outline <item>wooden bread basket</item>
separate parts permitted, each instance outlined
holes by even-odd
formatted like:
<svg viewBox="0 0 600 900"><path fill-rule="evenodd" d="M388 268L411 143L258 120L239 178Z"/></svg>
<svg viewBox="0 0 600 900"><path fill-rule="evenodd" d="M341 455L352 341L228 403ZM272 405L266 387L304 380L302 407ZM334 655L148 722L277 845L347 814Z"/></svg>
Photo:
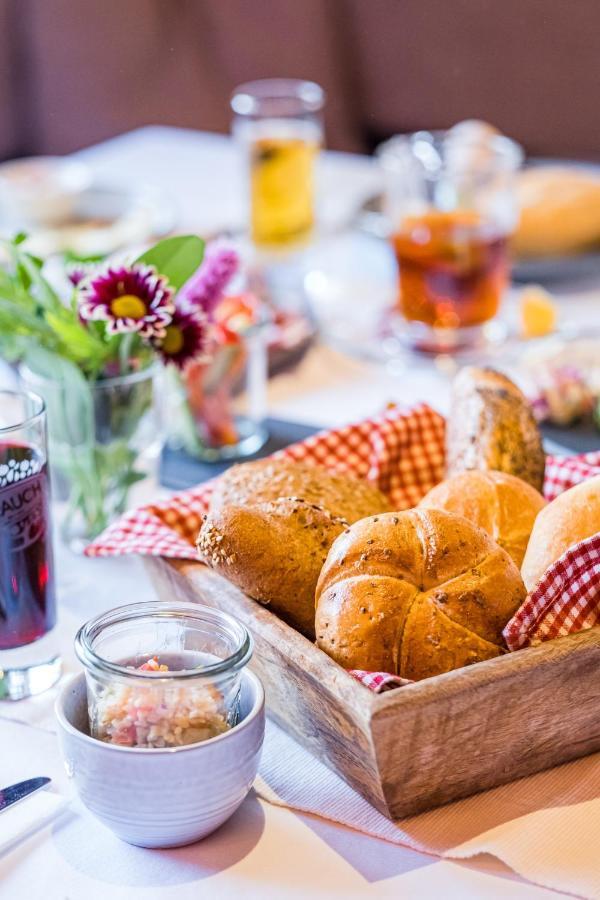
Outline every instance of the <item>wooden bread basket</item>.
<svg viewBox="0 0 600 900"><path fill-rule="evenodd" d="M270 715L302 745L331 768L381 812L392 819L408 816L513 780L600 749L600 630L596 628L431 678L377 696L355 680L312 643L216 573L197 562L148 557L144 560L161 598L200 602L236 615L252 632L256 646L252 667L264 683Z"/></svg>

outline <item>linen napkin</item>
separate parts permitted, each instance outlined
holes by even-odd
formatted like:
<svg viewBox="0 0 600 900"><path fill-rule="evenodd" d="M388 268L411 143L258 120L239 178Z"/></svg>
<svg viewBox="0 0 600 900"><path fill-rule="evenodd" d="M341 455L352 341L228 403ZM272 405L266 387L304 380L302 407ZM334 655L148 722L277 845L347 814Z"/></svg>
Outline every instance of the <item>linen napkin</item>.
<svg viewBox="0 0 600 900"><path fill-rule="evenodd" d="M46 790L40 790L0 812L0 854L12 848L21 840L26 838L53 820L66 806L66 799L59 794Z"/></svg>
<svg viewBox="0 0 600 900"><path fill-rule="evenodd" d="M484 853L493 854L525 879L542 886L588 898L600 899L600 855L597 850L600 830L600 753L589 756L410 818L391 822L324 765L297 744L274 723L268 720L264 751L255 788L258 795L268 802L325 818L372 836L443 858L464 859Z"/></svg>

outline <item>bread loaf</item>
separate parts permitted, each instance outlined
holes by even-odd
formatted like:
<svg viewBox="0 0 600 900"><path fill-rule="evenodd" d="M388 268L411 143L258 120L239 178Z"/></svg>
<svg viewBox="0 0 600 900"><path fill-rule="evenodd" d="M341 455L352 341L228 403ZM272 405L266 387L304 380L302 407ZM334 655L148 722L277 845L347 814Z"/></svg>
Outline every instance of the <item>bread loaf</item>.
<svg viewBox="0 0 600 900"><path fill-rule="evenodd" d="M573 545L600 532L600 474L562 493L542 510L536 519L523 562L522 569L522 576L528 590L533 591L548 568Z"/></svg>
<svg viewBox="0 0 600 900"><path fill-rule="evenodd" d="M389 672L417 680L497 656L503 652L502 628L527 596L518 570L509 556L483 530L460 516L440 510L419 509L370 517L353 525L335 540L319 578L316 595L316 629L318 646L346 668Z"/></svg>
<svg viewBox="0 0 600 900"><path fill-rule="evenodd" d="M543 486L545 459L540 433L527 400L514 383L504 375L492 369L468 367L460 371L453 384L451 406L446 433L446 457L447 475L451 476L462 471L474 469L502 471L519 477L541 492Z"/></svg>
<svg viewBox="0 0 600 900"><path fill-rule="evenodd" d="M218 482L198 538L198 551L203 560L259 602L266 604L284 620L309 637L314 638L314 593L319 574L333 540L351 523L363 517L389 509L388 501L378 490L367 483L344 476L332 475L324 469L284 460L262 460L232 467Z"/></svg>
<svg viewBox="0 0 600 900"><path fill-rule="evenodd" d="M517 187L521 212L519 222L512 242L517 255L523 258L571 254L583 251L600 242L600 179L597 174L566 166L536 166L519 173Z"/></svg>
<svg viewBox="0 0 600 900"><path fill-rule="evenodd" d="M419 507L442 509L462 516L485 530L501 547L507 551L519 569L520 568L536 517L546 502L540 493L521 479L504 472L473 470L456 474L430 490L420 503Z"/></svg>

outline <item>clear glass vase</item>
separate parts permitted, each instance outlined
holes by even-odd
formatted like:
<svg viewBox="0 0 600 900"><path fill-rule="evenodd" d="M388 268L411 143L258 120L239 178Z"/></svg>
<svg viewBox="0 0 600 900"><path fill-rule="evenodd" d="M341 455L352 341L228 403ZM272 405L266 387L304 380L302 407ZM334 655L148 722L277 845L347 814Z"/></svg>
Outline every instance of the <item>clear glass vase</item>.
<svg viewBox="0 0 600 900"><path fill-rule="evenodd" d="M169 372L169 443L176 449L183 449L192 456L207 462L241 459L255 454L267 441L269 435L265 426L266 408L267 363L264 325L260 324L238 334L230 333L230 341L215 344L207 361L192 362L182 374L172 368Z"/></svg>
<svg viewBox="0 0 600 900"><path fill-rule="evenodd" d="M149 475L160 450L162 434L162 417L158 403L157 381L161 370L155 363L134 373L95 381L47 379L21 365L20 374L22 383L42 396L47 407L51 478L54 499L64 502L65 508L61 523L61 537L75 552L79 552L127 508L130 487Z"/></svg>

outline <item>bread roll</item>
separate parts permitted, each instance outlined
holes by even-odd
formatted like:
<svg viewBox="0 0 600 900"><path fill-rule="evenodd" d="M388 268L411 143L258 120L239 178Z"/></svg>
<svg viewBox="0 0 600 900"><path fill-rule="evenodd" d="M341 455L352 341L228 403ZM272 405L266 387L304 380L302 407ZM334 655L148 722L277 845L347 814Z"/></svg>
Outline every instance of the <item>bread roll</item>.
<svg viewBox="0 0 600 900"><path fill-rule="evenodd" d="M531 409L524 395L509 378L490 368L465 367L455 378L452 390L451 408L446 431L446 474L450 476L462 471L474 469L502 471L519 477L541 492L543 486L545 459L541 437Z"/></svg>
<svg viewBox="0 0 600 900"><path fill-rule="evenodd" d="M354 524L334 541L317 584L316 632L318 646L345 668L390 672L411 679L418 680L500 655L503 651L502 629L527 595L518 570L508 554L496 544L486 532L460 516L440 510L420 509L374 516Z"/></svg>
<svg viewBox="0 0 600 900"><path fill-rule="evenodd" d="M442 509L462 516L485 530L507 552L520 569L536 516L547 503L540 493L521 479L509 474L500 472L472 470L455 475L433 488L420 502L419 507Z"/></svg>
<svg viewBox="0 0 600 900"><path fill-rule="evenodd" d="M562 493L542 510L536 519L522 566L522 576L528 591L533 591L548 568L573 545L600 532L600 474Z"/></svg>
<svg viewBox="0 0 600 900"><path fill-rule="evenodd" d="M517 182L518 199L521 210L519 223L513 239L515 253L522 258L572 254L583 251L600 242L600 177L583 170L565 166L537 166L520 172Z"/></svg>
<svg viewBox="0 0 600 900"><path fill-rule="evenodd" d="M201 558L257 601L269 605L274 612L308 637L314 638L314 595L319 573L332 542L351 522L390 508L387 500L378 490L367 483L344 476L331 475L324 469L285 460L262 460L232 467L220 479L211 499L210 508L199 534L197 547Z"/></svg>

